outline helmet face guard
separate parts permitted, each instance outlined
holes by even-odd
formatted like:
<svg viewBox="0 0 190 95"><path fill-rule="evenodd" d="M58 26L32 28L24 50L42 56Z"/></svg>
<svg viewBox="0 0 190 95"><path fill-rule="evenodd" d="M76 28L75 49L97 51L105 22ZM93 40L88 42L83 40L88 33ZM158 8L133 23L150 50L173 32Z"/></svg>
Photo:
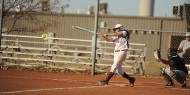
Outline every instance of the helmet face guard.
<svg viewBox="0 0 190 95"><path fill-rule="evenodd" d="M168 54L168 58L169 60L172 56L176 56L178 51L178 49L176 48L170 48L169 47L168 52L167 56Z"/></svg>

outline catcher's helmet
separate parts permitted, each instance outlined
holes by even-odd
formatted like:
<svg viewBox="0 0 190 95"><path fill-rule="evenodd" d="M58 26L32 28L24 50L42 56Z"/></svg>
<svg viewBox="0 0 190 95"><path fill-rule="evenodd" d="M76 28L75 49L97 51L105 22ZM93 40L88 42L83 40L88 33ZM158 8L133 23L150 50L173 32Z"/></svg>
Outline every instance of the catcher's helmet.
<svg viewBox="0 0 190 95"><path fill-rule="evenodd" d="M114 28L113 29L114 32L116 29L122 30L125 30L124 26L121 24L116 24Z"/></svg>
<svg viewBox="0 0 190 95"><path fill-rule="evenodd" d="M172 56L176 56L178 51L178 49L176 48L172 48L172 47L168 49L168 58L171 58Z"/></svg>

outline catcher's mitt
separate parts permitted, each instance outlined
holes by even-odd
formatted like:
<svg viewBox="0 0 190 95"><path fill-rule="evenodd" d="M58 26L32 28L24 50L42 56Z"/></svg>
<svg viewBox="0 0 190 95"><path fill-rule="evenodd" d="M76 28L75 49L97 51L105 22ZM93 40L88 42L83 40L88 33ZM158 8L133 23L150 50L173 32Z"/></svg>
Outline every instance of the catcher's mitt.
<svg viewBox="0 0 190 95"><path fill-rule="evenodd" d="M161 58L160 50L158 49L156 50L154 50L154 57L158 60L162 59Z"/></svg>

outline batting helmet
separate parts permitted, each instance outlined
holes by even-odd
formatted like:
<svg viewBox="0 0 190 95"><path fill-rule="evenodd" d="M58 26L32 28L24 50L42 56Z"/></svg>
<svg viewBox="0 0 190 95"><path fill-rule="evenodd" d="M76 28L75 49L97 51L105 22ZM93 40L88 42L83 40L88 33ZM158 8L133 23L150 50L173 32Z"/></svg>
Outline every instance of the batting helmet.
<svg viewBox="0 0 190 95"><path fill-rule="evenodd" d="M125 30L124 26L121 24L116 24L114 28L113 29L114 32L116 29L122 30Z"/></svg>

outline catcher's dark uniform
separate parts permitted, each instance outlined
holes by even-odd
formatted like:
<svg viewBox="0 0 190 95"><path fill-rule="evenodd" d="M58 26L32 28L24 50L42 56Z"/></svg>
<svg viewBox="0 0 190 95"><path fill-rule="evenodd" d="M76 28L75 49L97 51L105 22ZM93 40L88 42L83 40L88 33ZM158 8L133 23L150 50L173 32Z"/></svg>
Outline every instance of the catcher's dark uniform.
<svg viewBox="0 0 190 95"><path fill-rule="evenodd" d="M188 72L187 68L186 68L184 60L177 55L176 56L172 56L167 60L171 60L175 63L173 64L169 64L169 68L162 69L162 74L164 77L166 81L166 86L172 86L174 84L171 78L173 78L182 85L181 86L181 87L185 87L186 85L186 79Z"/></svg>

